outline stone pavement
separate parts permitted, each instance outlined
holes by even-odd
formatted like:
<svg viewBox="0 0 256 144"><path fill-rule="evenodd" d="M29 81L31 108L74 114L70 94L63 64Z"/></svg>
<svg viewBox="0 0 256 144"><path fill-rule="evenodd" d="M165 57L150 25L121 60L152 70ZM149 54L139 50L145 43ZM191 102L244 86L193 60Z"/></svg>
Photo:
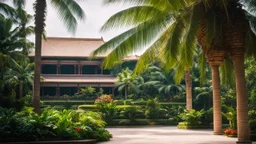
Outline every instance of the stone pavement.
<svg viewBox="0 0 256 144"><path fill-rule="evenodd" d="M101 142L101 144L235 144L237 140L237 138L231 138L221 135L213 135L213 131L211 130L185 130L177 129L176 127L166 126L154 126L152 127L125 127L107 128L113 135L113 139L112 137L111 141L105 142ZM253 144L256 144L256 142L253 142Z"/></svg>

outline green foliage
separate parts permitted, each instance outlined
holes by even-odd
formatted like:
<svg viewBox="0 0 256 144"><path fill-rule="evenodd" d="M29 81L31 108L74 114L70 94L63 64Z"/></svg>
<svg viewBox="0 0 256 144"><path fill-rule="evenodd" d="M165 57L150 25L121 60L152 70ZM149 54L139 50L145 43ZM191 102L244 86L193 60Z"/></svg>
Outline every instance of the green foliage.
<svg viewBox="0 0 256 144"><path fill-rule="evenodd" d="M118 91L125 94L125 99L127 99L129 93L130 94L132 92L136 93L137 91L136 85L137 85L139 81L138 80L133 74L131 70L127 67L126 69L122 70L122 72L117 75L117 81L115 85L116 88L118 88Z"/></svg>
<svg viewBox="0 0 256 144"><path fill-rule="evenodd" d="M99 97L95 100L95 102L96 106L101 114L102 114L102 118L108 122L112 120L116 115L117 114L117 110L116 106L113 102L113 100L110 95L103 95Z"/></svg>
<svg viewBox="0 0 256 144"><path fill-rule="evenodd" d="M104 129L106 123L101 120L101 116L97 113L91 112L76 111L68 110L59 111L52 109L44 109L41 114L37 114L33 112L33 108L25 107L21 112L17 112L11 109L0 108L0 128L1 138L26 138L29 140L35 140L47 138L52 138L56 137L66 139L97 139L101 141L109 140L113 136L109 132Z"/></svg>
<svg viewBox="0 0 256 144"><path fill-rule="evenodd" d="M196 126L201 124L202 123L201 118L204 112L204 110L197 111L193 109L194 110L184 110L184 113L181 113L179 116L181 119L189 125L193 125Z"/></svg>
<svg viewBox="0 0 256 144"><path fill-rule="evenodd" d="M224 106L224 108L228 111L226 113L222 113L223 116L226 117L229 122L229 125L230 129L237 129L237 119L236 110L232 107Z"/></svg>
<svg viewBox="0 0 256 144"><path fill-rule="evenodd" d="M256 110L250 110L248 113L249 119L249 123L251 132L254 134L256 134Z"/></svg>
<svg viewBox="0 0 256 144"><path fill-rule="evenodd" d="M155 119L159 118L160 106L158 101L155 97L155 99L148 100L146 105L146 109L145 112L146 118Z"/></svg>
<svg viewBox="0 0 256 144"><path fill-rule="evenodd" d="M103 89L101 88L97 91L96 89L90 86L85 88L80 88L79 92L75 94L76 95L70 97L70 99L82 99L93 100L97 98L99 96L103 94Z"/></svg>
<svg viewBox="0 0 256 144"><path fill-rule="evenodd" d="M135 119L142 118L146 117L144 115L143 109L142 111L141 107L137 106L131 106L133 107L128 107L123 109L122 111L121 109L120 116L130 120L130 122L134 123L133 122L135 121L137 120Z"/></svg>
<svg viewBox="0 0 256 144"><path fill-rule="evenodd" d="M234 90L230 88L230 90L229 88L226 92L226 89L224 93L223 91L223 95L221 101L222 99L222 104L229 105L227 106L235 107L236 105L236 95L235 90Z"/></svg>

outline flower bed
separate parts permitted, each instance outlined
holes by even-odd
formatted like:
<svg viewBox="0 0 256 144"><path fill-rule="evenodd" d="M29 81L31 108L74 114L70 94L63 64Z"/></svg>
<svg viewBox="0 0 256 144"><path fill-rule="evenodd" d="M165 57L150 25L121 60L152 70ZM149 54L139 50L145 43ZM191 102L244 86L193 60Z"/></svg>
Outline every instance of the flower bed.
<svg viewBox="0 0 256 144"><path fill-rule="evenodd" d="M224 130L224 135L225 135L229 137L237 137L237 130L235 129L228 129L230 128Z"/></svg>
<svg viewBox="0 0 256 144"><path fill-rule="evenodd" d="M41 140L54 139L77 140L92 139L96 139L100 141L104 141L108 140L113 136L104 128L106 124L101 118L100 114L93 112L88 112L68 110L59 111L54 109L44 109L40 115L34 113L32 108L25 108L22 112L17 112L11 109L0 108L0 134L1 132L0 139L26 139L26 141Z"/></svg>

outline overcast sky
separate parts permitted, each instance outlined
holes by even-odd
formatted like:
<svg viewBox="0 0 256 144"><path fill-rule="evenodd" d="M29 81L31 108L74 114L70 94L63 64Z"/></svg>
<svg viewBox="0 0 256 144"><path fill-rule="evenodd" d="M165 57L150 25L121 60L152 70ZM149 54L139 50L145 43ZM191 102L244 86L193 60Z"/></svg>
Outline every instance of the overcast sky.
<svg viewBox="0 0 256 144"><path fill-rule="evenodd" d="M103 0L80 0L79 3L80 5L84 10L86 14L86 20L83 22L80 21L78 26L77 31L74 35L68 32L62 23L62 22L58 16L57 12L51 6L49 0L46 1L48 2L47 9L46 32L48 37L87 37L85 38L91 37L95 38L96 37L103 37L105 41L106 41L119 34L125 30L125 29L114 30L107 32L100 32L101 27L106 21L110 16L123 9L128 8L128 5L105 5L105 6L102 4ZM27 2L26 9L28 13L34 15L33 4L34 0L27 0ZM34 39L32 37L28 39Z"/></svg>

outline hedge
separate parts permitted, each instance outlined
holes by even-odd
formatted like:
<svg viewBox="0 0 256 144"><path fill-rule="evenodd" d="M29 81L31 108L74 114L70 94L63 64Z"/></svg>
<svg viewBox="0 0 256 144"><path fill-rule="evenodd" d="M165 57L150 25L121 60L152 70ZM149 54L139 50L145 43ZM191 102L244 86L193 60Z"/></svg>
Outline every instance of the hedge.
<svg viewBox="0 0 256 144"><path fill-rule="evenodd" d="M136 119L133 121L132 121L129 119L113 119L112 122L106 124L109 126L130 126L134 125L132 126L143 125L169 125L176 126L177 124L177 122L172 118L168 118L170 119Z"/></svg>
<svg viewBox="0 0 256 144"><path fill-rule="evenodd" d="M77 107L79 108L77 109L82 110L96 110L97 109L96 105L81 105ZM115 108L120 109L124 109L132 107L138 107L140 106L132 105L117 105L117 107Z"/></svg>
<svg viewBox="0 0 256 144"><path fill-rule="evenodd" d="M186 122L179 122L177 127L180 129L210 129L213 127L210 125L191 125Z"/></svg>

